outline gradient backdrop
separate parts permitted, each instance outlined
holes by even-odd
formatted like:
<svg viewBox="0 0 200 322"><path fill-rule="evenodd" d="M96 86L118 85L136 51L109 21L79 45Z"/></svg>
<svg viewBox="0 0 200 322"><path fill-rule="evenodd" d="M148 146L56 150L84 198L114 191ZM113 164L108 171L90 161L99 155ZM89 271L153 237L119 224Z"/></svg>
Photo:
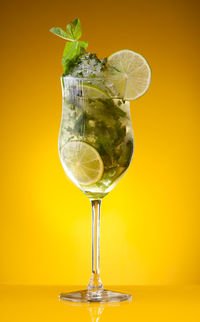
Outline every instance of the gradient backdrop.
<svg viewBox="0 0 200 322"><path fill-rule="evenodd" d="M101 272L103 284L155 284L200 283L199 232L199 78L199 9L198 1L169 0L165 1L90 1L10 0L1 4L1 49L0 53L1 73L0 87L1 113L1 159L2 179L1 183L0 248L0 283L25 284L88 284L91 268L91 220L89 200L66 176L59 160L57 148L58 135L61 116L61 98L60 77L62 73L61 58L65 41L54 36L48 30L53 26L63 27L77 16L81 19L83 33L82 39L89 42L89 50L96 53L102 58L120 49L128 48L138 52L146 57L152 69L152 82L149 92L143 97L131 104L132 123L135 135L135 154L131 165L126 175L113 191L104 200L102 206L101 237Z"/></svg>

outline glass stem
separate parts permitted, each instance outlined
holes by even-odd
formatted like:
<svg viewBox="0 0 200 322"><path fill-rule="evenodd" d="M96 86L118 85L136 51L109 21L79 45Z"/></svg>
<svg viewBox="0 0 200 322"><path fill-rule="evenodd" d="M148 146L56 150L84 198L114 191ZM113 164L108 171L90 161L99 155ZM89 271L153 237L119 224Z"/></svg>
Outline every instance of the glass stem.
<svg viewBox="0 0 200 322"><path fill-rule="evenodd" d="M91 200L92 210L92 273L90 281L87 289L92 292L97 293L101 292L103 290L103 286L100 277L99 263L100 257L100 214L101 200Z"/></svg>

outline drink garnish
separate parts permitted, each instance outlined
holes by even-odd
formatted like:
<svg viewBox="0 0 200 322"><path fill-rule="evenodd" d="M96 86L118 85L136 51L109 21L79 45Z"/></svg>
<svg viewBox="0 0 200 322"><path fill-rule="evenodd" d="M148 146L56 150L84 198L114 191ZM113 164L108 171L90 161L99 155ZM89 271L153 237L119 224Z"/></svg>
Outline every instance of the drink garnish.
<svg viewBox="0 0 200 322"><path fill-rule="evenodd" d="M88 42L79 40L82 35L80 20L77 17L76 19L66 26L66 31L59 27L54 27L50 29L50 32L66 40L67 40L67 42L64 49L63 55L62 62L64 69L64 75L65 75L69 74L70 70L72 70L74 65L75 65L80 55L81 55L86 52L86 49L88 45Z"/></svg>

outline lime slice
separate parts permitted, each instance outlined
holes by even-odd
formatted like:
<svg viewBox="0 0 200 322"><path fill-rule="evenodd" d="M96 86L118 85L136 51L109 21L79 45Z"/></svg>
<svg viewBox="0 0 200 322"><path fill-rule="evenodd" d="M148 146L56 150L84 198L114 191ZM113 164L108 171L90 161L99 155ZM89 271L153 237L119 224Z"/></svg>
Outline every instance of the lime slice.
<svg viewBox="0 0 200 322"><path fill-rule="evenodd" d="M88 97L89 98L106 98L108 99L110 97L108 93L102 89L94 85L88 84L83 84L81 88L82 92L82 96L86 98Z"/></svg>
<svg viewBox="0 0 200 322"><path fill-rule="evenodd" d="M119 92L119 96L125 99L130 100L134 100L142 95L146 92L149 87L151 79L151 71L149 66L147 62L143 56L130 50L121 50L108 57L108 64L110 72L109 78L111 77L115 86Z"/></svg>
<svg viewBox="0 0 200 322"><path fill-rule="evenodd" d="M61 151L61 159L64 168L71 179L75 179L79 184L84 185L89 185L94 184L100 180L103 174L104 168L103 162L97 150L90 145L84 142L80 141L71 141L64 145Z"/></svg>

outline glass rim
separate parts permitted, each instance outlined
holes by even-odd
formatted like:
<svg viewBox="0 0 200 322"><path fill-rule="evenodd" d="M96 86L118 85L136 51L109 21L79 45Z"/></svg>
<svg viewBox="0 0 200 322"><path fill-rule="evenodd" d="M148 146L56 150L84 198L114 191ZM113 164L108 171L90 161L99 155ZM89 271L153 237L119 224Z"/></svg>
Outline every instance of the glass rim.
<svg viewBox="0 0 200 322"><path fill-rule="evenodd" d="M97 80L104 80L115 79L119 79L119 77L123 77L123 74L119 72L119 73L115 75L113 73L113 75L111 74L107 76L108 75L103 76L87 77L80 76L82 77L80 77L68 75L63 75L59 78L62 80L68 79L71 80L84 80L88 81Z"/></svg>

